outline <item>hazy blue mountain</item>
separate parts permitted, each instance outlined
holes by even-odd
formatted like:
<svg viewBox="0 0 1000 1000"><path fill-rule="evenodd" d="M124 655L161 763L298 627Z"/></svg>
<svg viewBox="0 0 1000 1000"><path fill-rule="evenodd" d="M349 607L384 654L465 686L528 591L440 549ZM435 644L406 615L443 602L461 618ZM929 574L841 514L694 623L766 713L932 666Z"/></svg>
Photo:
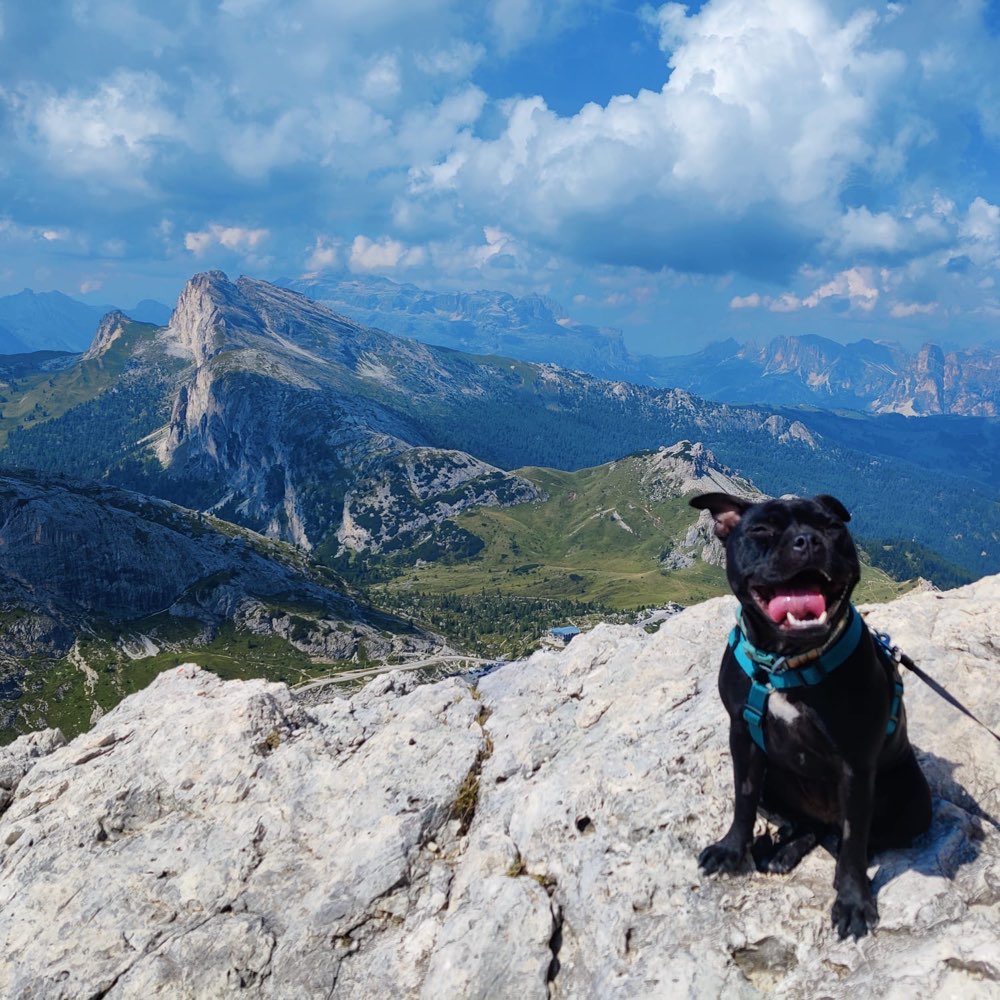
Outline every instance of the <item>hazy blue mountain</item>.
<svg viewBox="0 0 1000 1000"><path fill-rule="evenodd" d="M121 310L131 318L139 322L152 324L158 326L165 326L169 322L173 307L152 299L143 299L133 307Z"/></svg>
<svg viewBox="0 0 1000 1000"><path fill-rule="evenodd" d="M620 330L583 324L572 320L555 300L536 295L516 297L508 293L481 290L473 292L436 292L374 276L284 279L278 284L302 293L357 322L428 343L477 354L506 356L528 361L548 362L610 378L643 379L642 363L628 354Z"/></svg>
<svg viewBox="0 0 1000 1000"><path fill-rule="evenodd" d="M83 352L90 345L95 329L103 316L116 307L106 305L96 306L81 302L57 291L37 293L28 288L16 294L0 297L0 354L20 354L36 351L54 351ZM160 326L167 325L172 308L153 299L145 299L129 310L124 310L132 319Z"/></svg>
<svg viewBox="0 0 1000 1000"><path fill-rule="evenodd" d="M31 350L28 344L4 326L0 326L0 354L20 354Z"/></svg>
<svg viewBox="0 0 1000 1000"><path fill-rule="evenodd" d="M21 353L34 350L50 350L83 351L89 345L94 330L105 310L82 303L58 291L36 293L28 288L16 294L0 298L0 324L14 339L0 340L3 353Z"/></svg>
<svg viewBox="0 0 1000 1000"><path fill-rule="evenodd" d="M1000 353L994 346L947 351L929 343L916 352L907 352L896 345L865 340L845 345L817 336L777 337L764 345L740 344L732 340L711 345L696 354L656 360L656 381L687 388L705 398L738 403L800 404L917 416L947 414L994 417L1000 412Z"/></svg>

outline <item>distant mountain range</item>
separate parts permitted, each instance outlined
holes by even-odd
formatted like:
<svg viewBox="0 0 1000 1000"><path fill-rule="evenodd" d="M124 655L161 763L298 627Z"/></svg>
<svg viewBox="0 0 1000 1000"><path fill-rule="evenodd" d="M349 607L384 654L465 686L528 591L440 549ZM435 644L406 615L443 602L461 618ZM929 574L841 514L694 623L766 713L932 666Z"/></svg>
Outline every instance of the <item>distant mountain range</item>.
<svg viewBox="0 0 1000 1000"><path fill-rule="evenodd" d="M88 305L57 291L38 293L27 288L18 294L0 297L0 354L19 354L35 351L53 351L82 352L90 345L94 331L101 318L115 307ZM129 316L138 321L165 325L169 320L171 307L147 298L128 311Z"/></svg>
<svg viewBox="0 0 1000 1000"><path fill-rule="evenodd" d="M627 350L620 330L583 324L571 319L559 303L536 294L518 298L509 293L480 290L473 292L436 292L374 276L352 276L343 278L325 277L281 280L277 284L299 292L360 323L427 343L475 354L496 355L537 362L547 362L605 377L643 381L642 359L633 358Z"/></svg>
<svg viewBox="0 0 1000 1000"><path fill-rule="evenodd" d="M534 295L522 298L499 292L439 293L377 277L350 276L287 280L279 283L299 291L356 321L420 340L478 354L498 354L580 370L602 377L661 387L685 389L703 398L724 402L776 405L807 405L909 415L947 414L995 416L1000 412L1000 352L990 347L946 352L931 343L913 354L896 345L863 340L846 346L818 336L778 337L763 345L724 340L691 355L670 357L630 354L618 329L593 327L571 320L557 303Z"/></svg>
<svg viewBox="0 0 1000 1000"><path fill-rule="evenodd" d="M946 352L932 343L911 354L897 346L865 340L844 346L819 336L777 337L765 345L741 344L731 340L715 344L691 356L658 359L657 377L707 398L738 403L767 401L773 405L809 405L915 416L946 414L995 417L1000 411L1000 354L995 349L979 348Z"/></svg>
<svg viewBox="0 0 1000 1000"><path fill-rule="evenodd" d="M877 414L995 416L1000 412L1000 352L993 346L946 351L931 343L912 353L894 344L865 340L845 345L814 335L774 338L766 344L720 341L690 355L667 357L631 354L619 330L574 321L556 301L537 295L518 297L501 291L437 292L375 276L327 275L278 282L363 325L453 350L551 364L609 379L662 388L683 388L702 398L720 402L853 409ZM37 293L26 290L0 299L0 354L20 354L39 350L78 352L86 350L99 319L117 306L90 306L57 292ZM149 298L122 312L134 320L162 326L168 323L172 308Z"/></svg>
<svg viewBox="0 0 1000 1000"><path fill-rule="evenodd" d="M166 329L139 324L118 313L106 316L89 351L64 370L24 376L3 390L0 457L9 465L109 481L216 514L276 538L290 541L346 571L369 571L378 560L424 562L470 553L481 543L458 526L455 515L474 507L504 508L539 498L539 484L514 470L529 466L570 470L587 468L681 440L702 441L730 468L767 492L837 493L856 514L857 530L868 537L921 543L975 576L999 569L1000 426L990 420L935 417L920 421L708 402L679 389L655 389L546 365L431 346L361 325L298 293L247 277L233 283L219 271L190 280Z"/></svg>

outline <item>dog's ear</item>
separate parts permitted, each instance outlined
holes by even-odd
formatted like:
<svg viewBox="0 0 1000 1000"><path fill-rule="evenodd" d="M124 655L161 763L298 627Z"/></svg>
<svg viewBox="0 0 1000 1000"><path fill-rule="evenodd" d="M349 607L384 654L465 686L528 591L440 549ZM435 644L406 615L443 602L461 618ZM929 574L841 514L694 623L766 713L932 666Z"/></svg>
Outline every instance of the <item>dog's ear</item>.
<svg viewBox="0 0 1000 1000"><path fill-rule="evenodd" d="M845 524L851 520L851 515L843 504L836 498L830 495L823 494L814 497L814 501L822 506Z"/></svg>
<svg viewBox="0 0 1000 1000"><path fill-rule="evenodd" d="M724 540L739 523L745 511L752 506L752 502L744 498L722 493L709 493L691 498L688 504L697 509L710 511L714 521L714 534L720 539Z"/></svg>

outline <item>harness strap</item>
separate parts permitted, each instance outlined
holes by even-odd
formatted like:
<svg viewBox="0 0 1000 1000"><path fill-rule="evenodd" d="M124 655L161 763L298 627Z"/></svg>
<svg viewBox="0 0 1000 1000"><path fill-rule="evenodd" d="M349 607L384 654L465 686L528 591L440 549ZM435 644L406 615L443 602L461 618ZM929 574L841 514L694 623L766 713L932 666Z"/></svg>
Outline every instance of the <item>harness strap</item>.
<svg viewBox="0 0 1000 1000"><path fill-rule="evenodd" d="M898 671L901 654L898 648L894 646L888 634L869 629L871 635L875 645L876 653L881 656L883 660L890 669L893 686L893 694L890 709L890 716L887 726L887 735L891 735L897 729L904 688L903 682Z"/></svg>
<svg viewBox="0 0 1000 1000"><path fill-rule="evenodd" d="M764 682L752 678L752 683L743 712L743 718L747 723L752 738L762 750L766 752L763 727L769 695L773 689Z"/></svg>
<svg viewBox="0 0 1000 1000"><path fill-rule="evenodd" d="M743 713L754 742L765 752L764 724L768 698L774 690L817 685L851 655L860 640L863 623L860 615L852 604L849 615L824 646L790 658L764 652L753 646L743 633L741 611L737 611L737 624L730 633L729 643L740 666L752 682ZM946 689L923 670L906 654L893 644L889 635L869 629L876 651L890 670L893 689L886 735L894 733L898 725L904 690L898 667L900 663L915 674L937 694L1000 742L1000 736Z"/></svg>
<svg viewBox="0 0 1000 1000"><path fill-rule="evenodd" d="M848 658L857 648L864 630L863 620L852 603L848 613L824 645L792 657L780 656L762 651L749 642L743 631L741 610L737 612L737 624L730 633L729 643L738 663L752 683L742 713L754 742L766 753L764 729L768 698L776 690L818 685ZM893 690L886 736L890 735L897 729L903 695L903 684L897 669L899 660L888 636L872 632L877 651L889 669Z"/></svg>
<svg viewBox="0 0 1000 1000"><path fill-rule="evenodd" d="M874 633L881 644L885 639L884 648L888 649L895 662L900 663L916 675L936 693L982 728L1000 743L1000 735L983 722L970 710L966 706L923 670L906 654L897 647L888 645L891 641L888 636L881 633Z"/></svg>
<svg viewBox="0 0 1000 1000"><path fill-rule="evenodd" d="M794 656L782 656L760 650L751 643L743 631L741 610L737 612L737 624L730 633L729 644L743 670L752 680L756 674L763 674L774 689L781 689L816 685L843 663L857 647L864 625L860 615L851 604L849 612L823 645Z"/></svg>

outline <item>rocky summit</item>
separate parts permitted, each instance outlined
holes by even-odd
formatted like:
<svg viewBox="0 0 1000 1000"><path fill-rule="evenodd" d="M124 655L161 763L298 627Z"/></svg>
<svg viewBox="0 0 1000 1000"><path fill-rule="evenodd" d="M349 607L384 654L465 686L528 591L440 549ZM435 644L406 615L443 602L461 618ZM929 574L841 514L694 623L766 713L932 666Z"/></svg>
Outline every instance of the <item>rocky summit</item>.
<svg viewBox="0 0 1000 1000"><path fill-rule="evenodd" d="M459 678L417 687L403 674L384 675L354 696L307 707L280 684L221 680L192 666L175 669L125 701L68 746L55 731L23 737L0 754L0 994L9 998L254 997L601 998L758 996L919 998L1000 996L1000 755L995 741L912 676L906 678L910 731L934 792L934 826L910 849L877 855L871 868L882 923L860 942L838 940L830 925L833 860L819 848L792 874L705 877L695 857L728 823L731 792L725 715L715 690L716 667L733 614L733 601L722 597L674 615L655 634L603 625L568 646L505 665L473 686ZM892 604L861 610L990 724L1000 727L998 577L957 591L914 593Z"/></svg>

